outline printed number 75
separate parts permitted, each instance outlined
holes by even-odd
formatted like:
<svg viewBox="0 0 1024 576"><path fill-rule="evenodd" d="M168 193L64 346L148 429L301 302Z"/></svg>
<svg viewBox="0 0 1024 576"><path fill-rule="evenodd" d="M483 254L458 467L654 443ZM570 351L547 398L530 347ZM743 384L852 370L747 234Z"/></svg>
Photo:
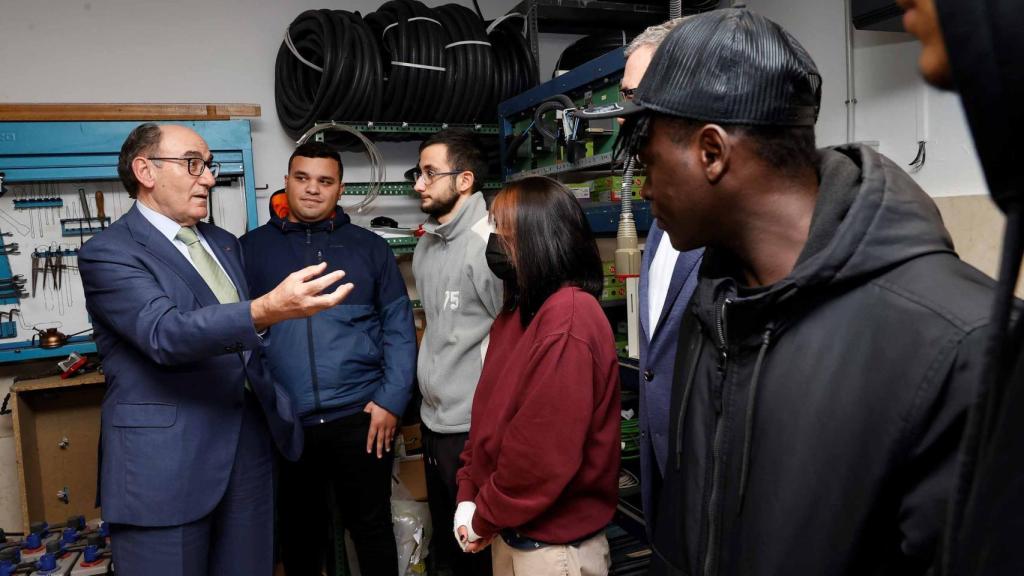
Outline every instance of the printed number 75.
<svg viewBox="0 0 1024 576"><path fill-rule="evenodd" d="M444 302L441 309L457 310L459 306L460 291L445 291L445 295Z"/></svg>

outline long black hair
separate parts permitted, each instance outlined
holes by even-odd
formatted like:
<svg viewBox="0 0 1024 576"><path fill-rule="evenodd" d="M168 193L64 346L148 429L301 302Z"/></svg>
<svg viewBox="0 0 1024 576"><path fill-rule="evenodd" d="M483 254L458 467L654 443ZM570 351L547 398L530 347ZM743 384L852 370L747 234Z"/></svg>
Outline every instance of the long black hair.
<svg viewBox="0 0 1024 576"><path fill-rule="evenodd" d="M510 312L519 309L523 326L527 326L548 297L564 286L575 286L599 299L603 288L602 265L598 249L587 219L577 200L561 183L547 177L529 177L509 184L496 196L491 211L499 234L516 271L516 280L505 282L503 311Z"/></svg>

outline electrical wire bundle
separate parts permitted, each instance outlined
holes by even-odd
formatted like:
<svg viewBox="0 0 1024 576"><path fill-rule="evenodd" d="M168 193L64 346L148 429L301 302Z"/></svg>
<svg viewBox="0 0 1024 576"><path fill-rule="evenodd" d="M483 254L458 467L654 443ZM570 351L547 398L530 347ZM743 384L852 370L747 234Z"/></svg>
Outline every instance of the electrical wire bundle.
<svg viewBox="0 0 1024 576"><path fill-rule="evenodd" d="M636 32L621 30L613 32L584 36L563 50L556 64L553 77L561 70L571 70L587 62L614 50L624 48L635 38Z"/></svg>
<svg viewBox="0 0 1024 576"><path fill-rule="evenodd" d="M342 112L347 120L370 120L379 116L382 87L381 59L369 28L358 13L322 9L303 12L289 26L277 56L275 67L275 96L277 112L282 125L291 138L297 138L318 120L335 117Z"/></svg>
<svg viewBox="0 0 1024 576"><path fill-rule="evenodd" d="M339 132L353 137L365 147L371 175L370 182L370 189L360 202L350 205L342 205L347 210L355 209L358 213L362 211L376 200L382 188L383 183L387 181L385 162L379 148L363 134L357 130L347 125L330 122L315 124L298 139L297 144L301 145L320 132Z"/></svg>
<svg viewBox="0 0 1024 576"><path fill-rule="evenodd" d="M519 22L510 19L515 18L525 18L521 13L510 13L492 22L488 29L488 37L495 55L497 69L496 80L496 93L498 103L521 93L536 85L539 77L538 66L527 40L522 31Z"/></svg>
<svg viewBox="0 0 1024 576"><path fill-rule="evenodd" d="M445 86L444 48L447 43L447 34L431 9L417 0L391 0L365 18L381 44L387 78L384 93L384 108L377 120L388 121L429 122L434 121L442 99Z"/></svg>
<svg viewBox="0 0 1024 576"><path fill-rule="evenodd" d="M275 64L277 114L288 136L297 139L319 120L433 123L494 123L497 118L497 103L533 87L538 81L537 64L522 29L523 15L515 12L498 18L486 30L480 14L455 3L432 9L417 0L391 0L364 18L358 13L327 9L303 11L288 27ZM329 139L343 147L360 144L343 135L332 134Z"/></svg>
<svg viewBox="0 0 1024 576"><path fill-rule="evenodd" d="M481 18L468 8L457 4L448 4L435 9L436 16L448 34L448 43L445 47L446 82L445 89L446 98L438 113L438 117L448 122L470 123L485 120L491 121L496 117L497 98L495 92L495 55L488 40L487 31Z"/></svg>

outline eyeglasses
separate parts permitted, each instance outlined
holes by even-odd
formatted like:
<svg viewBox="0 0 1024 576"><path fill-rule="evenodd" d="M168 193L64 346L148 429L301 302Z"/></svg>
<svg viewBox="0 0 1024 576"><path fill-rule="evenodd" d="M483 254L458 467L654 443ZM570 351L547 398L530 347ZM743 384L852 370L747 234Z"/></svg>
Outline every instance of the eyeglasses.
<svg viewBox="0 0 1024 576"><path fill-rule="evenodd" d="M187 167L188 173L193 176L198 177L202 175L205 169L209 169L214 178L218 177L221 167L221 163L212 161L206 161L199 157L185 158L157 157L147 157L148 160L155 161L168 161L185 162Z"/></svg>
<svg viewBox="0 0 1024 576"><path fill-rule="evenodd" d="M445 176L462 174L463 170L456 170L445 172L435 172L432 170L423 171L415 170L411 172L412 182L417 184L422 177L428 186L433 184L438 177Z"/></svg>
<svg viewBox="0 0 1024 576"><path fill-rule="evenodd" d="M619 91L623 101L629 101L633 100L634 94L637 88L624 88Z"/></svg>

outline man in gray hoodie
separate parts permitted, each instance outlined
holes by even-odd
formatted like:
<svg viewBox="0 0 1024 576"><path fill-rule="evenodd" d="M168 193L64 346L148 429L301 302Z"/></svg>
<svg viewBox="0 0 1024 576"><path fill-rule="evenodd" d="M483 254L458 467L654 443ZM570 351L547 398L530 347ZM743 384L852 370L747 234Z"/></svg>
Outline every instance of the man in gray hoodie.
<svg viewBox="0 0 1024 576"><path fill-rule="evenodd" d="M491 230L486 203L481 191L486 165L478 143L471 132L459 130L444 130L424 141L420 147L418 168L415 174L415 189L421 199L421 210L429 215L413 257L413 273L426 318L426 325L417 361L417 376L423 399L421 414L428 502L435 531L435 551L440 562L451 566L456 576L491 574L489 552L472 555L462 554L454 538L446 531L453 525L457 490L455 475L460 465L459 456L468 437L472 401L486 352L490 328L502 305L502 284L489 269L485 256L487 241Z"/></svg>

